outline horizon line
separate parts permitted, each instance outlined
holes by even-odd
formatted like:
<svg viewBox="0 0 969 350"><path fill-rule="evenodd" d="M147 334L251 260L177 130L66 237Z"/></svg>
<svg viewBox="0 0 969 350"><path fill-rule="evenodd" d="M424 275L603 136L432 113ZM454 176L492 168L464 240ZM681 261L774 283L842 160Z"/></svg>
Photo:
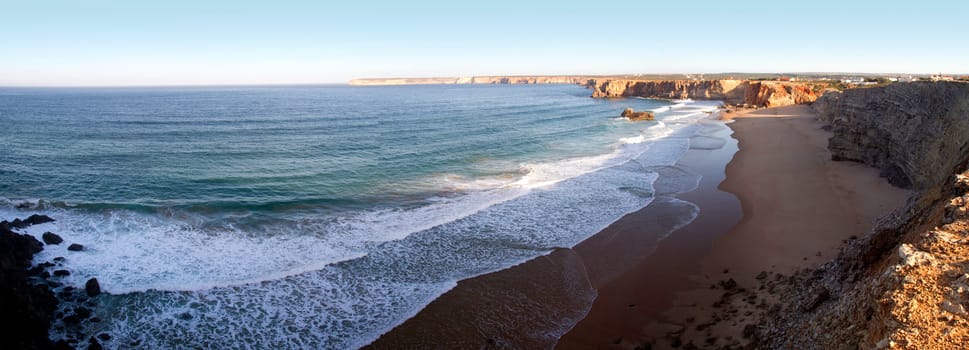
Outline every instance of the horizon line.
<svg viewBox="0 0 969 350"><path fill-rule="evenodd" d="M252 82L236 83L173 83L95 84L15 84L9 85L0 83L0 88L126 88L177 87L268 87L299 86L350 85L355 80L396 79L448 79L470 77L625 77L675 75L727 75L731 74L746 75L863 75L867 76L890 75L899 75L922 76L942 75L965 76L969 73L949 73L945 72L929 73L883 72L874 73L870 72L839 72L835 71L825 72L804 71L802 72L729 72L695 73L684 72L670 73L637 73L615 74L503 74L481 75L429 76L400 76L378 77L360 77L338 82L308 82L277 83L273 82L265 83Z"/></svg>

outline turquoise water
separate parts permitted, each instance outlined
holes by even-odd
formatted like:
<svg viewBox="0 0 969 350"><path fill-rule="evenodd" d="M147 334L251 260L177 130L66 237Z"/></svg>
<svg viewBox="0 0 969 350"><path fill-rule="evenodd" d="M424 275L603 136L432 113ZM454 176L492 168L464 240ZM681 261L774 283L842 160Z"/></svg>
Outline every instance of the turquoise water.
<svg viewBox="0 0 969 350"><path fill-rule="evenodd" d="M557 85L445 85L437 86L371 87L334 86L162 88L0 89L0 165L0 219L42 212L59 221L29 229L30 234L51 230L88 248L82 253L67 253L65 247L51 246L39 255L38 262L62 255L73 274L63 281L75 287L96 276L107 293L95 312L104 322L84 326L86 333L110 332L112 347L218 347L229 342L243 347L340 348L362 346L406 319L462 279L505 268L560 247L571 247L625 214L645 206L653 199L652 184L661 174L651 168L674 164L689 147L712 143L697 134L717 102L591 99L582 87ZM630 122L617 116L627 107L657 111L657 122Z"/></svg>

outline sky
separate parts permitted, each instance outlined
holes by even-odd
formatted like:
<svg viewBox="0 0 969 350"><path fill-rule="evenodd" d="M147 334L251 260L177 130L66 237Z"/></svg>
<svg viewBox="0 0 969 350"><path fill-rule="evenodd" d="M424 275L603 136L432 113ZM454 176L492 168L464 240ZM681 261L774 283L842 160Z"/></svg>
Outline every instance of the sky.
<svg viewBox="0 0 969 350"><path fill-rule="evenodd" d="M67 86L339 83L361 77L426 77L490 75L549 75L670 73L765 72L969 73L969 31L964 18L969 12L969 2L961 1L664 1L403 1L385 2L360 0L338 1L108 1L0 0L0 86Z"/></svg>

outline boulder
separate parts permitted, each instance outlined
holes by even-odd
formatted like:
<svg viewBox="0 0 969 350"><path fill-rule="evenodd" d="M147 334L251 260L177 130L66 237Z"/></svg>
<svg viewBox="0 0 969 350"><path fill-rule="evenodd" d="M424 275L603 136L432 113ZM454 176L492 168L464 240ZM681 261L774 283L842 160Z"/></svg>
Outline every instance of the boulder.
<svg viewBox="0 0 969 350"><path fill-rule="evenodd" d="M74 243L68 247L69 252L70 251L82 251L84 248L84 246L80 244Z"/></svg>
<svg viewBox="0 0 969 350"><path fill-rule="evenodd" d="M42 238L45 243L49 245L54 245L59 244L63 242L63 239L58 235L51 232L46 232L42 234Z"/></svg>
<svg viewBox="0 0 969 350"><path fill-rule="evenodd" d="M11 228L22 229L34 225L55 221L55 220L45 215L40 215L34 214L23 220L16 218L11 222L4 221L2 226L6 226L7 228Z"/></svg>
<svg viewBox="0 0 969 350"><path fill-rule="evenodd" d="M98 280L95 278L91 278L86 282L85 286L85 290L88 296L93 297L97 296L101 293L101 289Z"/></svg>
<svg viewBox="0 0 969 350"><path fill-rule="evenodd" d="M29 225L34 225L46 223L55 221L55 220L45 215L39 215L35 214L30 216L23 222Z"/></svg>

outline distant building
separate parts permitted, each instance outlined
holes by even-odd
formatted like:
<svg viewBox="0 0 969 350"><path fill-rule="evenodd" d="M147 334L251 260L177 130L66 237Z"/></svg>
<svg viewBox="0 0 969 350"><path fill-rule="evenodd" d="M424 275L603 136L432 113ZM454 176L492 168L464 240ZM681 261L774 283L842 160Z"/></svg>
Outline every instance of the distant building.
<svg viewBox="0 0 969 350"><path fill-rule="evenodd" d="M896 78L893 79L897 79L893 81L902 82L913 82L918 80L918 78L917 77L909 76L900 76Z"/></svg>
<svg viewBox="0 0 969 350"><path fill-rule="evenodd" d="M944 75L940 74L938 75L934 75L929 78L933 81L952 81L956 79L953 76L949 75Z"/></svg>

